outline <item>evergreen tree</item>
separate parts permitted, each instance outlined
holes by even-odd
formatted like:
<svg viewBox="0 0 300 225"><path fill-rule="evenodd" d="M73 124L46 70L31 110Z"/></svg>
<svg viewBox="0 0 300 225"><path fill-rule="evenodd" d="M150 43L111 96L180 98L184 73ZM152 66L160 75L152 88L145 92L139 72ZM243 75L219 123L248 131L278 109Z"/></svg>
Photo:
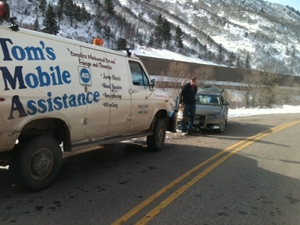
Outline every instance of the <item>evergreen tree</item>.
<svg viewBox="0 0 300 225"><path fill-rule="evenodd" d="M80 6L76 5L76 12L74 16L75 16L75 20L79 22L82 21L82 17L81 8Z"/></svg>
<svg viewBox="0 0 300 225"><path fill-rule="evenodd" d="M175 34L175 38L176 46L179 48L183 48L183 33L180 27L179 28L179 24L176 28Z"/></svg>
<svg viewBox="0 0 300 225"><path fill-rule="evenodd" d="M157 47L161 47L163 40L163 20L164 22L162 15L160 14L157 19L154 33L155 41L155 42L157 46Z"/></svg>
<svg viewBox="0 0 300 225"><path fill-rule="evenodd" d="M293 57L294 58L296 54L296 49L294 45L292 45L291 48L292 48L291 51L291 57Z"/></svg>
<svg viewBox="0 0 300 225"><path fill-rule="evenodd" d="M28 8L25 8L24 13L25 15L29 15L30 14Z"/></svg>
<svg viewBox="0 0 300 225"><path fill-rule="evenodd" d="M95 14L94 25L96 29L97 32L100 33L101 33L104 25L102 24L103 20L102 17L103 19L102 10L102 6L100 2L101 1L95 0L96 4L95 2Z"/></svg>
<svg viewBox="0 0 300 225"><path fill-rule="evenodd" d="M75 17L76 11L76 4L73 3L73 0L65 0L64 5L64 11L65 15L69 18L70 22L70 25L73 26L73 22Z"/></svg>
<svg viewBox="0 0 300 225"><path fill-rule="evenodd" d="M64 1L65 0L59 0L57 6L57 12L56 12L58 19L59 23L62 19L63 17Z"/></svg>
<svg viewBox="0 0 300 225"><path fill-rule="evenodd" d="M46 10L47 6L47 1L45 0L40 0L39 9L44 12Z"/></svg>
<svg viewBox="0 0 300 225"><path fill-rule="evenodd" d="M288 55L290 55L290 52L287 45L286 47L285 54Z"/></svg>
<svg viewBox="0 0 300 225"><path fill-rule="evenodd" d="M250 62L250 56L248 51L245 61L245 66L247 70L250 70L251 69Z"/></svg>
<svg viewBox="0 0 300 225"><path fill-rule="evenodd" d="M109 13L108 14L113 16L114 15L115 15L114 5L112 1L113 0L104 0L104 8L105 12Z"/></svg>
<svg viewBox="0 0 300 225"><path fill-rule="evenodd" d="M170 42L172 38L170 23L165 19L163 19L162 30L163 35L163 39L164 43L168 45Z"/></svg>
<svg viewBox="0 0 300 225"><path fill-rule="evenodd" d="M228 59L229 65L230 66L232 67L233 65L234 59L235 61L235 56L233 52L231 52Z"/></svg>
<svg viewBox="0 0 300 225"><path fill-rule="evenodd" d="M95 6L96 8L95 13L96 19L100 19L102 15L102 6L99 0L96 0Z"/></svg>
<svg viewBox="0 0 300 225"><path fill-rule="evenodd" d="M218 47L218 58L221 62L224 58L224 54L223 56L224 49L221 43Z"/></svg>
<svg viewBox="0 0 300 225"><path fill-rule="evenodd" d="M241 69L240 57L238 54L236 61L236 67L235 65L236 68Z"/></svg>
<svg viewBox="0 0 300 225"><path fill-rule="evenodd" d="M81 18L83 22L84 20L84 24L86 24L90 19L91 18L89 13L86 8L84 3L82 3L81 8Z"/></svg>
<svg viewBox="0 0 300 225"><path fill-rule="evenodd" d="M38 17L36 17L33 28L33 29L37 31L41 28L39 28Z"/></svg>
<svg viewBox="0 0 300 225"><path fill-rule="evenodd" d="M147 44L148 47L153 47L154 45L154 39L153 35L151 35Z"/></svg>
<svg viewBox="0 0 300 225"><path fill-rule="evenodd" d="M56 19L56 15L53 8L49 3L48 6L43 23L43 24L45 27L45 31L48 33L56 35L58 33L59 29Z"/></svg>
<svg viewBox="0 0 300 225"><path fill-rule="evenodd" d="M112 34L110 26L108 26L108 25L104 27L104 34L107 40L109 40L112 36Z"/></svg>

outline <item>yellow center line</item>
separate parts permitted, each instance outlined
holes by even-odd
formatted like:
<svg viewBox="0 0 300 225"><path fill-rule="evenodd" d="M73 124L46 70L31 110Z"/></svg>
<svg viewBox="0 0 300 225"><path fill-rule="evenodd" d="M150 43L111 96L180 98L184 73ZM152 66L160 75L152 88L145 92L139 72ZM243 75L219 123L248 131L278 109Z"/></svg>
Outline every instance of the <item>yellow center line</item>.
<svg viewBox="0 0 300 225"><path fill-rule="evenodd" d="M229 147L198 165L187 172L157 192L135 207L112 224L113 225L119 225L124 223L153 201L159 197L184 179L189 176L194 172L198 170L221 155L226 153L234 149L236 149L232 152L220 159L216 162L200 173L187 183L171 195L152 210L144 217L135 224L145 224L149 221L155 216L164 208L177 198L180 195L190 187L230 157L243 149L256 141L261 139L266 136L277 131L281 130L296 124L300 122L300 121L296 121L273 128L267 131L262 132L237 143Z"/></svg>

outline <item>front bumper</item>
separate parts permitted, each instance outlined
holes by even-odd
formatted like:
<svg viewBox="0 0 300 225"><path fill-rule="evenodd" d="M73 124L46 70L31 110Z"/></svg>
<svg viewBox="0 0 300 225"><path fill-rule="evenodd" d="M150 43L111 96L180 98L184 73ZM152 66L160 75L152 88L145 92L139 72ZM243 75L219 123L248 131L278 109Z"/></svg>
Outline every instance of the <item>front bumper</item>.
<svg viewBox="0 0 300 225"><path fill-rule="evenodd" d="M222 121L221 122L221 118L213 118L213 119L208 115L196 115L194 121L194 126L195 128L211 130L216 130L220 129L220 125Z"/></svg>
<svg viewBox="0 0 300 225"><path fill-rule="evenodd" d="M194 128L199 129L213 130L217 130L220 129L220 125L222 122L220 117L212 119L210 115L201 115L197 114L194 119L194 123L193 123ZM180 124L182 119L182 112L179 111L177 121L178 124Z"/></svg>

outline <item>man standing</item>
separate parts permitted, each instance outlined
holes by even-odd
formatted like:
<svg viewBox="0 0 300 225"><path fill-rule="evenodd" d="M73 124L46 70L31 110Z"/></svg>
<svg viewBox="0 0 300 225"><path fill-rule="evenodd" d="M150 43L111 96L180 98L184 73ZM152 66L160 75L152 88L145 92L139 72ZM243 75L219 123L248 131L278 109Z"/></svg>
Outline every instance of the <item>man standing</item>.
<svg viewBox="0 0 300 225"><path fill-rule="evenodd" d="M196 101L195 97L198 89L196 85L196 78L194 77L192 78L191 78L190 82L186 84L182 87L181 95L180 96L179 107L182 108L183 106L183 117L181 123L181 130L183 133L187 132L187 134L193 132L193 121L195 116L196 108ZM187 122L188 124L188 129L187 126Z"/></svg>

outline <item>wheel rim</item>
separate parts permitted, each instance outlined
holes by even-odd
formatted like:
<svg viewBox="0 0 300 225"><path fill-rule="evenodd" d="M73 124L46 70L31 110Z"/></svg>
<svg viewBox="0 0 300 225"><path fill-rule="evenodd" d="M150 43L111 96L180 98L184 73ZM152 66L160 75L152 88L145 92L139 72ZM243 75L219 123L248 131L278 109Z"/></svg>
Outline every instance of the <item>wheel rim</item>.
<svg viewBox="0 0 300 225"><path fill-rule="evenodd" d="M163 144L164 138L164 131L162 130L165 130L161 127L160 126L158 131L157 138L157 143L161 144L162 142Z"/></svg>
<svg viewBox="0 0 300 225"><path fill-rule="evenodd" d="M51 172L53 165L53 156L50 150L49 150L45 148L42 148L35 152L35 153L32 157L32 159L30 165L30 172L33 178L34 177L36 179L41 179L45 177Z"/></svg>

